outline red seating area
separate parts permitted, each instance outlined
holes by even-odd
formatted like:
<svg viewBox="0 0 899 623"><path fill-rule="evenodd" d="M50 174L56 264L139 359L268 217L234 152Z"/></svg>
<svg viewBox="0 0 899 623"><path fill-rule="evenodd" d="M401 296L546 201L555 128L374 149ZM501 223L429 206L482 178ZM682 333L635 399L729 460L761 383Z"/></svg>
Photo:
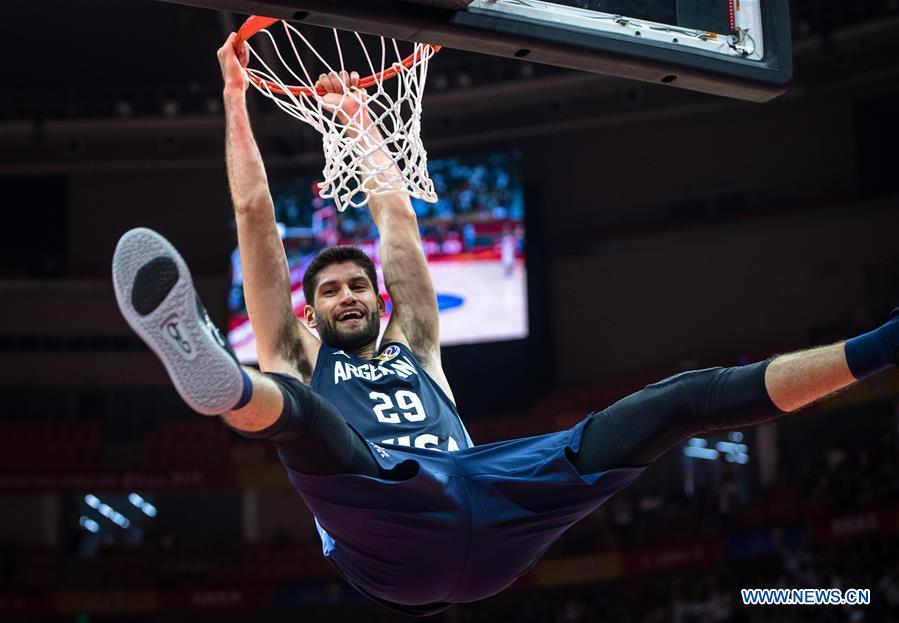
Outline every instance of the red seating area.
<svg viewBox="0 0 899 623"><path fill-rule="evenodd" d="M16 584L27 590L51 590L64 586L75 589L125 588L134 587L177 588L184 586L231 587L270 587L282 584L329 581L335 578L332 568L322 555L319 542L311 542L276 548L265 545L235 544L231 547L201 548L179 547L170 551L152 544L139 547L100 548L96 556L83 558L68 556L57 548L36 547L19 549L15 553Z"/></svg>
<svg viewBox="0 0 899 623"><path fill-rule="evenodd" d="M252 461L277 462L277 454L271 445L241 440L217 418L198 417L182 418L159 417L150 432L146 433L136 442L119 442L106 436L101 421L17 420L0 423L0 472L9 475L82 474L121 469L159 472L175 469L222 471L235 465L234 456L249 445L265 447L258 453L253 453ZM467 421L466 425L476 444L547 433L573 426L591 411L599 410L665 375L657 373L620 379L606 383L556 389L543 398L522 417L510 417ZM858 400L864 400L864 394L856 392Z"/></svg>
<svg viewBox="0 0 899 623"><path fill-rule="evenodd" d="M174 468L219 469L229 466L231 461L230 452L229 430L216 418L206 418L198 417L187 420L160 420L157 429L141 442L136 467L149 471L157 471Z"/></svg>
<svg viewBox="0 0 899 623"><path fill-rule="evenodd" d="M42 474L66 472L76 469L82 472L92 472L99 468L103 437L101 424L97 422L42 421L9 421L0 423L0 472L7 474Z"/></svg>
<svg viewBox="0 0 899 623"><path fill-rule="evenodd" d="M122 467L153 472L171 469L206 469L213 470L227 468L231 463L231 432L216 418L193 418L189 420L160 419L155 429L140 440L134 450L130 450L127 443L119 446L129 452L136 452L134 457L124 459L128 465L121 465L121 452L116 451L116 444L108 439L100 421L9 421L0 423L0 472L6 475L24 476L91 474L118 469Z"/></svg>

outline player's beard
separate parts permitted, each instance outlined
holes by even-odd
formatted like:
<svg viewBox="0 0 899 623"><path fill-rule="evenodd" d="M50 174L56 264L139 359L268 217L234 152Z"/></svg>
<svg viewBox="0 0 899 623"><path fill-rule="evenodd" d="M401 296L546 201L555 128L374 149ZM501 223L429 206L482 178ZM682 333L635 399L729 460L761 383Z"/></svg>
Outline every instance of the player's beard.
<svg viewBox="0 0 899 623"><path fill-rule="evenodd" d="M361 348L377 340L380 330L380 319L377 312L373 311L367 318L364 326L359 330L350 332L342 331L338 328L336 320L325 319L317 315L316 327L323 342L329 346L334 348L351 352Z"/></svg>

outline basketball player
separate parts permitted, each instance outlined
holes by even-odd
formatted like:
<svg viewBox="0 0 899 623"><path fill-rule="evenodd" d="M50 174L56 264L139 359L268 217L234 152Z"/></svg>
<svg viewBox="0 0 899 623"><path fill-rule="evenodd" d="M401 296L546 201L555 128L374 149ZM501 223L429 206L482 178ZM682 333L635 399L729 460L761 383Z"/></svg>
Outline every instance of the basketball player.
<svg viewBox="0 0 899 623"><path fill-rule="evenodd" d="M695 435L743 427L778 418L898 363L899 316L867 334L837 344L781 356L750 365L685 372L650 386L588 417L568 431L474 447L456 411L450 386L441 366L437 306L414 212L404 191L368 199L378 229L385 284L395 306L381 344L376 343L384 310L372 261L355 247L326 247L311 263L302 281L307 303L300 323L293 311L286 257L276 226L262 159L252 136L246 105L245 48L235 53L233 35L218 52L224 79L227 167L236 217L247 307L257 343L261 371L241 367L199 303L184 261L162 237L144 228L126 233L116 249L113 270L117 298L125 318L161 359L183 399L200 414L221 414L226 424L244 436L273 441L290 480L315 516L325 555L340 575L364 594L389 607L410 614L434 614L458 602L471 602L496 594L533 567L550 545L569 527L632 482L663 453ZM344 118L361 120L358 131L377 133L356 104L341 104L340 94L357 86L357 75L321 75L326 105Z"/></svg>

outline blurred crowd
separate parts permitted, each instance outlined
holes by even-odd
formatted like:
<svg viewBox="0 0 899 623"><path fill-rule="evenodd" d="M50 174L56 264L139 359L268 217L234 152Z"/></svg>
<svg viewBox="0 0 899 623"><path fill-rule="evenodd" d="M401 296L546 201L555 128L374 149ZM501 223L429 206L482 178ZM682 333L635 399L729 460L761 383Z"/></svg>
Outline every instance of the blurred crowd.
<svg viewBox="0 0 899 623"><path fill-rule="evenodd" d="M468 623L484 623L501 620L522 623L590 623L598 621L614 621L618 623L839 623L883 623L899 621L899 539L861 542L820 550L807 546L781 552L779 556L718 566L713 568L662 575L642 580L631 580L565 589L523 592L497 597L479 606L462 606L459 613L446 620ZM870 604L854 606L750 606L742 604L740 588L837 588L844 591L850 588L870 589Z"/></svg>
<svg viewBox="0 0 899 623"><path fill-rule="evenodd" d="M740 500L729 487L697 489L692 496L673 492L650 503L644 494L622 493L566 533L547 554L547 560L611 552L627 553L738 539L753 530L775 535L772 546L757 554L734 556L722 553L697 564L630 575L612 580L540 588L528 585L517 586L483 603L458 606L436 619L452 623L474 623L499 621L573 623L612 619L615 623L826 622L846 621L875 623L899 620L899 493L896 434L886 433L869 444L847 444L816 453L820 461L787 466L773 483ZM298 541L284 526L273 532L268 543L250 545L234 540L204 545L170 527L157 531L149 524L140 542L93 536L74 528L62 550L37 552L7 546L0 557L0 579L4 585L22 590L96 589L152 587L157 590L225 590L230 588L286 594L319 585L323 594L352 594L333 574L322 556L310 522L308 539ZM807 588L862 588L871 590L871 603L863 606L743 606L739 588ZM870 517L880 512L894 518L893 523L849 536L820 539L817 525L831 517ZM393 620L385 609L351 600L328 610L332 621L356 620L361 613L370 620ZM888 416L893 404L862 404L847 417Z"/></svg>

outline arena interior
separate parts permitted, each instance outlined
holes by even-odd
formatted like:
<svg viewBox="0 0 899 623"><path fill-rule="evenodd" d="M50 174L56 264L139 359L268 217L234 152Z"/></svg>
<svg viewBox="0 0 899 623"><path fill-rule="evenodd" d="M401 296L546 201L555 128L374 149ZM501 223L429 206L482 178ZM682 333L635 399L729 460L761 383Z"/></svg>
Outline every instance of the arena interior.
<svg viewBox="0 0 899 623"><path fill-rule="evenodd" d="M737 364L858 334L880 323L899 301L899 3L895 0L792 0L795 80L783 96L761 104L447 49L433 60L421 123L431 160L444 163L447 195L471 193L471 164L499 154L514 162L515 208L421 208L422 230L436 272L448 272L446 323L460 335L443 353L460 411L476 444L558 430L646 384L685 369ZM402 618L360 597L327 565L310 515L291 488L272 448L234 435L216 419L195 415L178 398L159 363L119 316L110 280L110 261L119 235L138 225L160 230L183 252L214 321L233 331L242 325L231 258L236 242L223 157L222 81L214 51L243 16L150 1L87 0L76 3L19 3L6 7L7 66L0 90L0 195L6 220L0 234L0 620L10 623L392 621ZM775 424L713 436L667 454L636 483L568 532L537 567L510 589L482 603L455 606L432 621L549 623L899 622L899 373L892 371ZM310 188L321 171L321 139L253 94L251 117L272 183ZM741 587L870 588L870 604L858 606L744 606ZM374 246L365 213L345 212L329 236ZM465 273L446 271L447 254L470 262ZM301 258L311 234L302 230L293 247ZM481 191L497 187L489 169Z"/></svg>

